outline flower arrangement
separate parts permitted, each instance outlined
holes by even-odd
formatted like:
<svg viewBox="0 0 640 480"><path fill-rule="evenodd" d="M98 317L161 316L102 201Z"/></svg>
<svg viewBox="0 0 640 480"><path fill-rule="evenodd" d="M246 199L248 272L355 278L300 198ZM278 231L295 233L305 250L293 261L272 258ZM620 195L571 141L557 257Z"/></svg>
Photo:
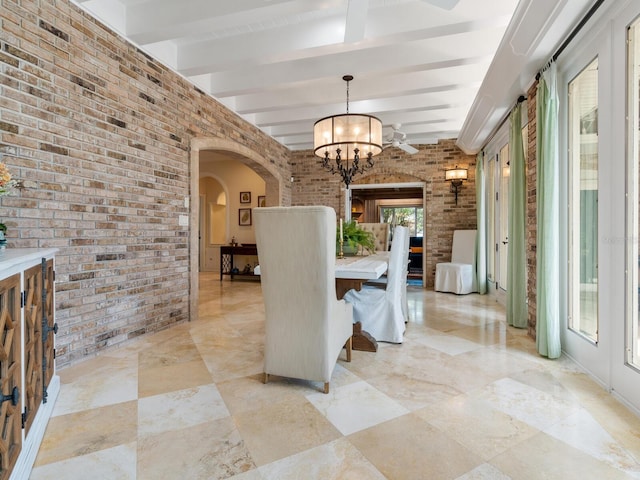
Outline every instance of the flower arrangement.
<svg viewBox="0 0 640 480"><path fill-rule="evenodd" d="M0 162L0 196L6 195L10 193L12 189L17 186L17 182L12 176L7 167L4 163Z"/></svg>

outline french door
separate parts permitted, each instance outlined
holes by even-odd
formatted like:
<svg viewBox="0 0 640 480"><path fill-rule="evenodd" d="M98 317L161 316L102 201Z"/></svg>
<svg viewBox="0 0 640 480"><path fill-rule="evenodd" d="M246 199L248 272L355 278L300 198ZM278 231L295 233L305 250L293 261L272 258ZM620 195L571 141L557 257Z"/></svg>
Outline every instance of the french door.
<svg viewBox="0 0 640 480"><path fill-rule="evenodd" d="M561 137L565 142L559 150L566 153L563 163L562 178L567 179L562 197L567 207L563 219L565 239L566 283L562 331L563 350L626 403L640 413L640 347L639 343L640 263L640 133L640 3L629 0L609 4L598 25L591 28L584 38L589 39L567 49L563 55L567 59L559 64Z"/></svg>
<svg viewBox="0 0 640 480"><path fill-rule="evenodd" d="M489 293L495 296L500 303L505 304L507 287L508 229L508 205L510 178L509 145L508 140L509 125L506 121L492 141L485 149L486 193L487 217L487 278L489 286Z"/></svg>
<svg viewBox="0 0 640 480"><path fill-rule="evenodd" d="M626 9L617 21L616 35L613 40L615 45L627 44L625 89L621 89L626 95L626 99L621 95L613 101L625 102L626 111L626 130L627 135L626 150L626 248L626 306L624 326L620 325L614 328L614 338L613 347L614 351L623 353L624 361L614 363L612 370L612 387L615 392L632 404L636 411L640 411L640 284L639 276L640 260L640 250L638 245L640 236L640 62L640 6L636 4Z"/></svg>

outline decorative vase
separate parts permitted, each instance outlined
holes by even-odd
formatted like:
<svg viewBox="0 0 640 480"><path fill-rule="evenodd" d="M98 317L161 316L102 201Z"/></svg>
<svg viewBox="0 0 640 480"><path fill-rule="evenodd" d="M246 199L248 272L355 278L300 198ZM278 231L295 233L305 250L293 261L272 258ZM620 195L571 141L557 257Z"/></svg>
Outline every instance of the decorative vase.
<svg viewBox="0 0 640 480"><path fill-rule="evenodd" d="M347 243L344 243L343 246L342 250L344 255L347 256L352 256L357 255L357 254L359 250L359 246L357 245L351 245ZM336 255L339 255L340 251L340 244L336 242Z"/></svg>

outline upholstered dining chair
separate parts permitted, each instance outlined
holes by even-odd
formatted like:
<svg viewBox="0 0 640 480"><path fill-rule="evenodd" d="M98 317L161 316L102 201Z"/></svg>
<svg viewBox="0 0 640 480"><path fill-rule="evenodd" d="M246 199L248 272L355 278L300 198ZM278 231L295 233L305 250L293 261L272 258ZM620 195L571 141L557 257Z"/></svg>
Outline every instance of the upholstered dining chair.
<svg viewBox="0 0 640 480"><path fill-rule="evenodd" d="M436 264L436 269L434 291L447 292L458 294L465 294L477 292L475 243L476 235L476 230L454 230L453 237L451 262L441 263Z"/></svg>
<svg viewBox="0 0 640 480"><path fill-rule="evenodd" d="M375 243L376 251L388 251L389 247L389 229L390 227L388 223L358 223L358 226L362 229L370 232L373 234Z"/></svg>
<svg viewBox="0 0 640 480"><path fill-rule="evenodd" d="M361 322L362 329L379 341L394 343L402 343L406 320L406 289L408 262L409 240L409 231L407 227L396 226L394 232L389 259L386 288L382 289L365 285L360 291L354 289L350 290L345 294L344 299L353 305L353 316L354 322Z"/></svg>
<svg viewBox="0 0 640 480"><path fill-rule="evenodd" d="M324 383L324 392L328 394L331 376L342 349L346 346L346 360L351 362L351 340L353 329L352 306L343 300L337 300L335 282L335 261L336 215L332 208L321 206L297 206L293 207L267 207L253 209L256 239L265 309L264 383L268 383L270 375L315 381Z"/></svg>

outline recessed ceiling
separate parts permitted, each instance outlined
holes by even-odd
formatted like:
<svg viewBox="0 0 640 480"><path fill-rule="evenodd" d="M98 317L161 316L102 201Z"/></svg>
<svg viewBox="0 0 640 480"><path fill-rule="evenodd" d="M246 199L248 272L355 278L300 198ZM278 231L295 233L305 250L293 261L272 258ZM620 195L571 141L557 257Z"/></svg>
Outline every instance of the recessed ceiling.
<svg viewBox="0 0 640 480"><path fill-rule="evenodd" d="M456 138L517 5L518 0L232 0L76 0L77 4L146 51L180 73L251 123L293 150L311 148L313 124L318 118L346 112L346 85L341 76L351 73L355 78L349 85L350 112L374 114L382 120L385 134L390 133L392 124L400 124L408 144L434 143L441 138Z"/></svg>

